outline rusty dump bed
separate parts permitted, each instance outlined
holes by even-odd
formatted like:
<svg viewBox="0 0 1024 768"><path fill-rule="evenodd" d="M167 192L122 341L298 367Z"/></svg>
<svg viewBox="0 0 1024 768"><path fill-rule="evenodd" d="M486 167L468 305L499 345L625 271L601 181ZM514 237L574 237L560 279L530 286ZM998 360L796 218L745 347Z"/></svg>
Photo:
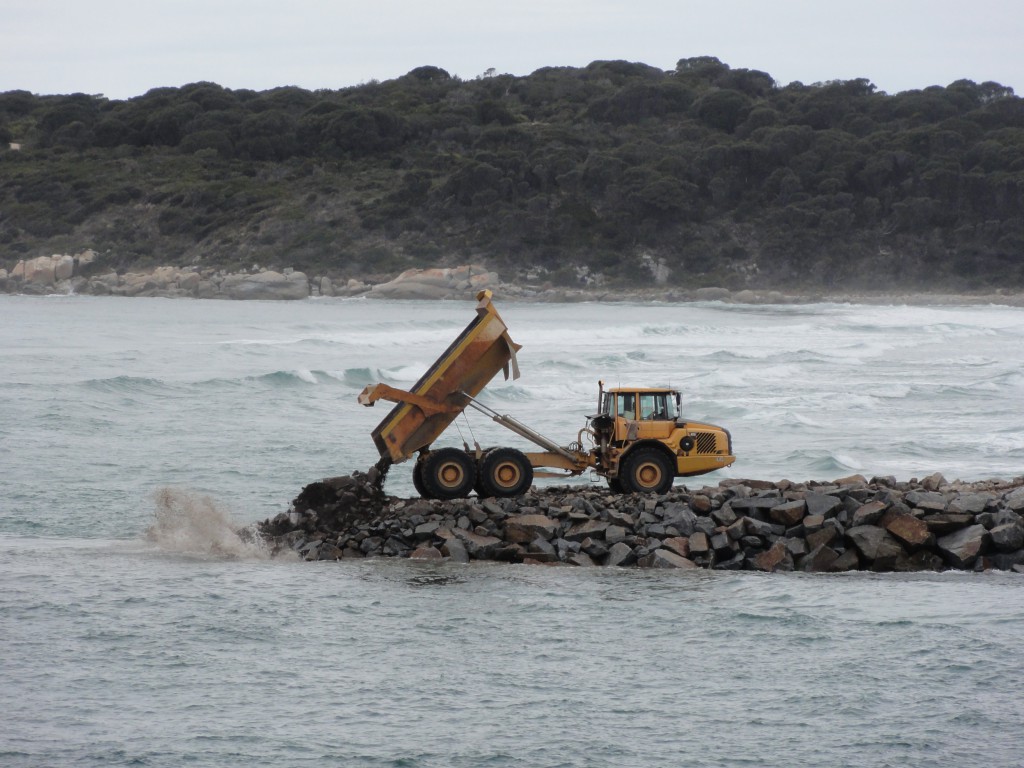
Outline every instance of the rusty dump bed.
<svg viewBox="0 0 1024 768"><path fill-rule="evenodd" d="M438 438L467 406L461 392L475 397L502 369L508 379L510 367L514 379L519 376L514 354L521 348L509 338L507 327L491 302L491 292L485 290L478 293L477 316L409 391L421 401L421 405L400 401L371 433L381 456L399 462L409 458ZM373 391L373 385L363 392Z"/></svg>

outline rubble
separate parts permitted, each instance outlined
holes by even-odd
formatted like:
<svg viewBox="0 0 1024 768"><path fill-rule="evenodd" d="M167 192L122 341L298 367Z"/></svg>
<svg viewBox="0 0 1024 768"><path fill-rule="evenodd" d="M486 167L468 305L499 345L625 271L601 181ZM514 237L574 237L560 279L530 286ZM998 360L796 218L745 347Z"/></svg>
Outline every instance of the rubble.
<svg viewBox="0 0 1024 768"><path fill-rule="evenodd" d="M376 557L403 557L464 563L478 560L558 565L814 572L869 571L1000 570L1024 572L1024 476L1010 481L948 482L940 475L901 483L890 477L867 479L859 476L828 482L724 480L718 486L674 487L664 495L617 494L590 486L533 488L518 498L468 498L446 501L395 498L382 491L388 465L384 460L369 471L307 484L288 510L258 525L273 553L294 552L307 561Z"/></svg>

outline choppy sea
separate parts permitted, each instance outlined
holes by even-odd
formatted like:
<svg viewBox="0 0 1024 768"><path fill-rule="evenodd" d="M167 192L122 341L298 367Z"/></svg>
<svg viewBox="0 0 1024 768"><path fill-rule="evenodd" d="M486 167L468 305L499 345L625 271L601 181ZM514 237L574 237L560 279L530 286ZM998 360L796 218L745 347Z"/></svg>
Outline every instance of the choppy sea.
<svg viewBox="0 0 1024 768"><path fill-rule="evenodd" d="M666 572L378 561L311 563L269 559L233 529L283 511L306 482L369 467L378 457L368 434L387 410L358 406L355 395L369 382L410 386L474 315L472 302L395 302L325 299L283 303L68 297L0 297L0 766L926 766L1023 764L1024 577L1014 574L832 575ZM1024 472L1024 309L993 306L507 304L497 303L521 349L519 381L496 381L480 399L558 441L570 443L596 406L597 384L673 385L684 393L684 415L730 428L738 461L725 471L686 481L691 487L726 477L822 481L852 474L1007 480ZM523 445L488 420L457 421L451 442ZM388 493L413 495L407 465L397 465L388 476Z"/></svg>

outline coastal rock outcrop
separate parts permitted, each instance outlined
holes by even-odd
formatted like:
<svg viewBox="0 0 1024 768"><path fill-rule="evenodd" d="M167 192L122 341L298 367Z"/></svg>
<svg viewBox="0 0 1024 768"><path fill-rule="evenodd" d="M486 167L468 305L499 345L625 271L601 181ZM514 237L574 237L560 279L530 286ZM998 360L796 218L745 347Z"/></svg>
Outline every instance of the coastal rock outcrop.
<svg viewBox="0 0 1024 768"><path fill-rule="evenodd" d="M139 297L295 300L308 298L313 292L307 274L289 268L281 271L254 268L251 272L225 273L215 270L186 267L162 266L147 271L118 273L93 251L88 250L76 255L59 254L18 261L10 272L0 269L0 289L10 292L33 294L53 293Z"/></svg>
<svg viewBox="0 0 1024 768"><path fill-rule="evenodd" d="M287 270L283 273L272 271L259 272L255 274L228 274L220 284L220 293L226 298L240 300L250 299L295 300L308 298L310 294L309 282L305 273Z"/></svg>
<svg viewBox="0 0 1024 768"><path fill-rule="evenodd" d="M532 488L520 498L470 498L447 501L392 498L381 491L383 471L379 468L309 484L287 510L257 526L274 553L294 551L307 560L382 557L446 558L456 562L487 560L521 563L733 570L829 572L864 570L897 572L952 569L1024 571L1024 481L952 482L932 475L928 483L856 476L829 482L731 480L699 488L675 487L663 495L623 495L587 487Z"/></svg>
<svg viewBox="0 0 1024 768"><path fill-rule="evenodd" d="M479 265L468 265L453 268L413 269L407 270L392 280L372 286L367 296L371 298L402 299L472 299L479 290L498 287L499 279L498 274Z"/></svg>

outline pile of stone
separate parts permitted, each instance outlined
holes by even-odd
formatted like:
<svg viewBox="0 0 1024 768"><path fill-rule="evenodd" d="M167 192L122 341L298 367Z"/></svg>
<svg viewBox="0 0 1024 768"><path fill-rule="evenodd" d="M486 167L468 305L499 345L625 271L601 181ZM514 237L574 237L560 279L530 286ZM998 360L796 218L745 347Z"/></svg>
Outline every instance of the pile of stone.
<svg viewBox="0 0 1024 768"><path fill-rule="evenodd" d="M517 499L471 498L448 501L398 499L381 493L382 471L378 468L307 485L288 511L260 524L260 530L275 552L294 551L307 561L390 556L463 562L485 560L525 563L808 572L873 571L1003 570L1024 573L1024 477L1011 482L948 483L939 475L909 482L856 476L827 483L804 483L725 480L717 486L692 489L678 486L665 495L621 495L586 487L535 488Z"/></svg>

